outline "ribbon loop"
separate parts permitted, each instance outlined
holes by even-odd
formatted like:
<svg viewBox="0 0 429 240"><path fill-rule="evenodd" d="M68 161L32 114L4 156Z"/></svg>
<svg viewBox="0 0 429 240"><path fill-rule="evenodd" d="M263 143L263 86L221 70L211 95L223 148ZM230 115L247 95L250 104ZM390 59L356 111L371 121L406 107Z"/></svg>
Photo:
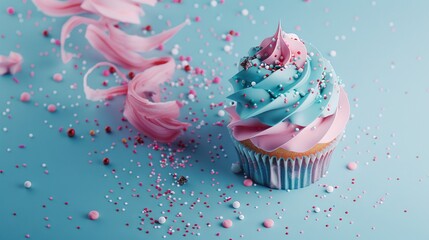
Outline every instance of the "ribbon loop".
<svg viewBox="0 0 429 240"><path fill-rule="evenodd" d="M161 61L158 59L157 65L153 66L141 73L138 73L131 81L127 81L125 75L112 64L107 62L102 62L97 64L87 71L83 79L84 91L87 99L95 101L105 99L119 95L126 95L124 110L124 116L134 127L148 136L161 142L171 142L181 134L183 130L187 128L191 124L177 120L180 114L181 102L175 101L161 102L159 85L164 83L170 79L174 71L175 67L174 59L167 57ZM94 70L101 66L105 66L114 67L120 78L127 82L127 85L118 86L107 89L93 89L88 86L88 77Z"/></svg>

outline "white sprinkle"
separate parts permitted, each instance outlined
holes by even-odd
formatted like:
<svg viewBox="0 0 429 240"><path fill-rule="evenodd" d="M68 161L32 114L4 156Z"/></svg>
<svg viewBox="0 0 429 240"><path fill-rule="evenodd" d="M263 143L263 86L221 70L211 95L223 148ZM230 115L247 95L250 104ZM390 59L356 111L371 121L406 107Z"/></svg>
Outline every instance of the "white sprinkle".
<svg viewBox="0 0 429 240"><path fill-rule="evenodd" d="M332 186L327 186L326 188L326 192L331 193L334 191L334 187Z"/></svg>
<svg viewBox="0 0 429 240"><path fill-rule="evenodd" d="M242 171L241 167L239 163L232 163L231 167L231 171L236 174L240 173Z"/></svg>
<svg viewBox="0 0 429 240"><path fill-rule="evenodd" d="M32 184L32 182L30 181L25 181L24 183L24 187L28 189L31 188Z"/></svg>
<svg viewBox="0 0 429 240"><path fill-rule="evenodd" d="M232 48L230 45L225 45L224 48L225 53L226 52L230 52Z"/></svg>
<svg viewBox="0 0 429 240"><path fill-rule="evenodd" d="M337 54L338 53L334 50L331 50L330 53L329 53L331 57L335 57Z"/></svg>
<svg viewBox="0 0 429 240"><path fill-rule="evenodd" d="M265 8L262 4L259 8L260 11L264 11L265 9Z"/></svg>
<svg viewBox="0 0 429 240"><path fill-rule="evenodd" d="M179 52L178 48L174 48L171 50L171 54L174 55L178 55L179 53Z"/></svg>
<svg viewBox="0 0 429 240"><path fill-rule="evenodd" d="M194 100L195 99L195 95L193 94L189 94L188 97L189 100Z"/></svg>
<svg viewBox="0 0 429 240"><path fill-rule="evenodd" d="M243 16L247 16L249 13L250 12L246 9L243 9L241 12Z"/></svg>
<svg viewBox="0 0 429 240"><path fill-rule="evenodd" d="M221 117L225 116L225 111L223 110L219 110L217 114L220 118Z"/></svg>
<svg viewBox="0 0 429 240"><path fill-rule="evenodd" d="M244 220L245 216L244 218L244 215L240 215L238 216L239 220Z"/></svg>
<svg viewBox="0 0 429 240"><path fill-rule="evenodd" d="M218 3L217 2L216 0L212 0L210 4L211 4L212 7L216 7Z"/></svg>
<svg viewBox="0 0 429 240"><path fill-rule="evenodd" d="M241 205L239 201L234 201L232 205L234 209L236 209L240 208L240 204Z"/></svg>
<svg viewBox="0 0 429 240"><path fill-rule="evenodd" d="M320 208L319 207L315 207L314 210L315 213L319 213L320 212Z"/></svg>
<svg viewBox="0 0 429 240"><path fill-rule="evenodd" d="M164 224L166 222L166 218L162 216L160 217L159 217L158 221L160 224Z"/></svg>

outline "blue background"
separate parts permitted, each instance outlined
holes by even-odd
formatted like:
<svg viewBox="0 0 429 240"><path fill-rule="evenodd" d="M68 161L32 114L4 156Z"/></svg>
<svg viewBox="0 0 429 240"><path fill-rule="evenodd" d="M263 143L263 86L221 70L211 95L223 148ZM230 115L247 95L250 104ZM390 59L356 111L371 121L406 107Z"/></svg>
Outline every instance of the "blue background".
<svg viewBox="0 0 429 240"><path fill-rule="evenodd" d="M39 13L31 1L1 0L0 5L0 54L5 55L14 50L24 56L23 71L13 76L8 75L0 77L0 178L0 240L25 239L26 233L33 239L153 239L182 239L185 232L188 239L427 239L429 182L427 105L429 89L427 73L429 35L427 30L429 2L423 0L405 1L376 0L346 1L337 0L323 1L227 1L212 8L209 1L184 0L181 5L165 1L154 7L144 7L146 14L142 19L142 26L124 26L129 33L145 35L140 29L150 23L155 33L167 29L166 20L175 25L189 17L193 22L165 45L164 52L155 51L156 56L168 54L175 44L180 46L180 55L192 57L191 66L205 68L206 76L195 76L178 69L172 82L184 81L184 86L165 85L164 97L186 101L181 119L188 122L193 118L198 118L180 139L187 145L182 153L176 143L169 146L160 144L161 150L153 150L153 141L145 137L145 143L134 148L132 139L127 149L122 142L123 138L134 137L137 132L122 119L123 97L117 97L106 107L104 103L86 101L82 87L82 73L103 58L90 48L84 36L84 26L74 30L67 42L79 46L79 50L68 49L84 56L64 65L60 60L58 47L50 42L50 38L59 39L61 26L68 18L52 18ZM286 32L294 32L320 49L331 62L344 82L351 102L352 115L344 138L333 156L328 176L310 187L292 192L270 190L261 186L243 187L243 175L232 174L229 166L238 159L225 127L215 126L216 121L228 121L228 116L218 117L219 106L210 108L211 103L230 103L225 97L232 92L227 79L236 72L235 64L248 49L274 33L280 19ZM157 192L155 184L162 186L162 193L169 189L175 192L171 196L172 208L168 196L152 197ZM176 186L173 173L190 177L186 186ZM240 34L230 44L221 38L232 29ZM76 128L77 137L70 139L59 128ZM89 221L86 214L91 210L98 210L101 216L97 221ZM29 103L19 102L19 95L25 91L33 93ZM161 215L168 218L164 225L152 224L150 218L158 219ZM173 163L164 168L159 161L173 154ZM276 225L270 229L262 227L265 218L272 218ZM226 229L221 226L222 218L233 220L233 228ZM196 101L188 101L187 94L192 86L197 93ZM52 74L62 72L64 79L60 84L52 80ZM356 171L346 170L346 164L355 160L359 166ZM324 184L339 187L330 195L324 191ZM104 78L94 73L93 86L98 87ZM48 113L47 104L57 104L57 113ZM22 187L25 180L31 180L34 186L30 190ZM232 201L241 201L241 209L235 210L231 206ZM214 76L221 76L221 84L210 84ZM17 12L11 16L5 12L12 5ZM112 163L105 167L101 160L108 156ZM103 128L111 125L114 133L106 134ZM233 46L230 54L224 51L225 44ZM99 131L93 139L88 133L91 129ZM50 37L44 38L41 32L50 29ZM149 218L142 213L144 208L150 209ZM242 8L249 11L248 17L241 14ZM322 209L319 213L313 212L313 205ZM171 235L167 234L170 226L176 231ZM338 54L334 57L328 55L333 49ZM241 221L236 218L242 213L246 218ZM117 126L130 127L119 132ZM109 86L114 85L114 78L109 78ZM184 168L176 164L186 160ZM200 23L193 20L198 16L202 17ZM231 201L224 203L225 197L232 197Z"/></svg>

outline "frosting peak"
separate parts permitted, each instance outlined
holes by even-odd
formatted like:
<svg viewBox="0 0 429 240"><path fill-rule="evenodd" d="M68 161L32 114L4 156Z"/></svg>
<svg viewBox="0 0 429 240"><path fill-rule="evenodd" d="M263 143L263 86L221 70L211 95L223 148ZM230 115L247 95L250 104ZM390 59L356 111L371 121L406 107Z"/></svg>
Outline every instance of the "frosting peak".
<svg viewBox="0 0 429 240"><path fill-rule="evenodd" d="M256 57L263 62L270 65L281 65L285 66L290 64L294 64L299 68L303 68L306 61L307 51L305 46L303 42L294 34L286 34L282 29L279 22L276 33L271 37L264 39L259 46L260 50L256 53Z"/></svg>

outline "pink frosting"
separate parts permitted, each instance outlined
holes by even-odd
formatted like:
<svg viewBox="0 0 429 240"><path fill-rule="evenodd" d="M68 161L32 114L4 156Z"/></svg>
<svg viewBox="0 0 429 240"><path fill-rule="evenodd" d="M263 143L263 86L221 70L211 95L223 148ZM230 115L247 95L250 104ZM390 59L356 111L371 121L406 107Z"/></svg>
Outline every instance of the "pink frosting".
<svg viewBox="0 0 429 240"><path fill-rule="evenodd" d="M21 55L18 53L14 52L10 52L9 55L10 56L4 56L0 55L0 75L3 75L8 73L12 74L16 74L17 72L21 71L23 59Z"/></svg>
<svg viewBox="0 0 429 240"><path fill-rule="evenodd" d="M264 62L268 64L285 65L291 63L295 64L299 68L303 68L306 61L307 50L303 42L294 34L287 34L282 31L281 24L279 24L276 32L273 37L269 37L263 40L260 45L261 49L257 54L258 58Z"/></svg>
<svg viewBox="0 0 429 240"><path fill-rule="evenodd" d="M279 148L295 152L304 152L310 149L319 143L327 143L333 140L340 135L345 128L349 118L350 112L350 108L347 94L341 86L340 91L340 98L336 112L330 116L317 118L312 123L305 127L293 124L286 121L272 126L266 125L254 118L245 119L241 120L234 107L230 107L226 109L232 118L231 122L228 126L232 131L234 138L239 141L250 139L253 144L259 148L269 152L273 151Z"/></svg>

